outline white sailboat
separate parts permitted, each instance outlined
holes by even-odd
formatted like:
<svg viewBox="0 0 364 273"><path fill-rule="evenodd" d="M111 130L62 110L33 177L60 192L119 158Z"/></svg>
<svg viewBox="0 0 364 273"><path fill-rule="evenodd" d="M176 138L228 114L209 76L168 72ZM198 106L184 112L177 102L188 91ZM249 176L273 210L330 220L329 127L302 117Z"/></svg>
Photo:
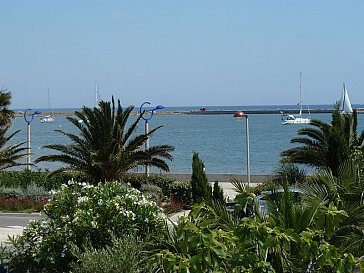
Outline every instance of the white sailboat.
<svg viewBox="0 0 364 273"><path fill-rule="evenodd" d="M345 83L343 83L343 87L341 103L341 113L352 113L353 111L351 104L346 87L345 88Z"/></svg>
<svg viewBox="0 0 364 273"><path fill-rule="evenodd" d="M302 74L300 71L300 76L299 95L299 102L300 108L299 115L286 114L282 113L282 123L283 125L292 124L306 124L310 123L311 119L309 118L302 117L302 78Z"/></svg>
<svg viewBox="0 0 364 273"><path fill-rule="evenodd" d="M51 110L50 101L49 87L48 89L48 108L50 112L50 115L45 115L41 117L40 122L43 123L50 123L54 122L54 116L53 107Z"/></svg>

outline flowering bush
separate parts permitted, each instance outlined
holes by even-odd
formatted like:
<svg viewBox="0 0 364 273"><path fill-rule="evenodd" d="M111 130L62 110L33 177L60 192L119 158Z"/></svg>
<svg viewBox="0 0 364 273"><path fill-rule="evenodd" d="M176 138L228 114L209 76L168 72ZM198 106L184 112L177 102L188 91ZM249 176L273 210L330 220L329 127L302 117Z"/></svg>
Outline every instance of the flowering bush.
<svg viewBox="0 0 364 273"><path fill-rule="evenodd" d="M89 184L70 181L67 185L62 185L60 191L53 191L53 197L44 207L44 213L47 217L46 221L37 221L31 222L20 237L12 241L14 249L10 258L10 265L15 272L57 272L67 271L69 263L75 259L70 249L73 243L80 247L86 242L96 249L103 247L109 244L113 235L117 237L126 234L133 234L142 237L152 232L158 232L164 228L164 215L162 211L154 202L147 199L137 190L116 182L108 182L94 186Z"/></svg>

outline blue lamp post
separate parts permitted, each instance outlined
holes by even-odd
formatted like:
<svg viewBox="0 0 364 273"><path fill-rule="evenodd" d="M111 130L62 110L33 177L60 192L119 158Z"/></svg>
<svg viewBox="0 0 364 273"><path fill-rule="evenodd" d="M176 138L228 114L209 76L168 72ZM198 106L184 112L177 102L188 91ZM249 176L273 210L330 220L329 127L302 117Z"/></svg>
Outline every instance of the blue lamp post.
<svg viewBox="0 0 364 273"><path fill-rule="evenodd" d="M31 163L30 162L30 123L33 121L34 117L35 116L41 113L40 111L35 111L31 113L29 113L27 112L33 110L28 108L24 112L24 119L27 123L27 170L30 170Z"/></svg>
<svg viewBox="0 0 364 273"><path fill-rule="evenodd" d="M146 105L150 105L150 102L143 102L140 107L139 112L142 118L145 122L145 133L147 137L145 144L145 150L148 150L149 148L149 135L148 137L149 129L149 124L148 126L149 121L153 116L154 115L154 111L164 109L164 106L162 105L157 105L155 108L147 110L143 110L143 107ZM147 164L145 166L145 173L148 177L149 175L149 168ZM147 113L149 115L144 115Z"/></svg>
<svg viewBox="0 0 364 273"><path fill-rule="evenodd" d="M245 119L246 123L245 122L246 128L246 145L247 149L246 153L247 169L247 176L248 188L250 185L250 154L249 135L249 129L248 114L244 114L246 113L239 111L234 113L234 118L238 120L242 120Z"/></svg>

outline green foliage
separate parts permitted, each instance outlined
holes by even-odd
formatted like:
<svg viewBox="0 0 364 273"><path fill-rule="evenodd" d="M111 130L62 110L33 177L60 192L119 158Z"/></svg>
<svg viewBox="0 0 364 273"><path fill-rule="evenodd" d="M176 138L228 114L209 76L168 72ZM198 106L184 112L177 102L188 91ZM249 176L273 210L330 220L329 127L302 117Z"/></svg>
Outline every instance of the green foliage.
<svg viewBox="0 0 364 273"><path fill-rule="evenodd" d="M155 185L161 188L163 192L163 194L168 196L169 188L171 183L175 180L162 175L151 175L147 176L143 174L139 174L127 173L129 174L124 174L120 179L120 181L125 182L123 183L129 184L133 187L139 190L141 186L145 184L150 184Z"/></svg>
<svg viewBox="0 0 364 273"><path fill-rule="evenodd" d="M24 143L24 142L20 143L12 144L8 146L7 145L12 139L14 136L20 132L20 130L18 130L14 132L9 135L7 135L8 129L11 127L7 126L4 126L6 127L0 127L0 171L4 170L11 167L24 165L24 163L19 163L18 160L23 158L27 155L26 152L26 147L22 147Z"/></svg>
<svg viewBox="0 0 364 273"><path fill-rule="evenodd" d="M31 198L36 200L49 199L51 198L51 195L49 191L44 188L33 183L24 188L16 187L8 187L0 186L0 197L9 198Z"/></svg>
<svg viewBox="0 0 364 273"><path fill-rule="evenodd" d="M178 221L178 225L173 229L166 232L164 242L162 242L160 251L151 258L150 263L156 267L155 271L161 270L161 272L189 272L193 273L206 272L239 272L237 271L232 271L227 262L230 257L228 249L233 249L237 238L233 236L232 231L225 231L218 228L217 215L213 210L205 206L194 206L188 218L184 217L180 217Z"/></svg>
<svg viewBox="0 0 364 273"><path fill-rule="evenodd" d="M277 169L273 182L282 185L286 184L290 185L294 185L303 184L306 180L306 174L304 170L299 168L297 165L290 163L285 163L281 164L278 170Z"/></svg>
<svg viewBox="0 0 364 273"><path fill-rule="evenodd" d="M88 181L95 183L107 181L114 181L119 179L122 175L135 168L142 165L147 165L155 167L163 171L169 171L169 167L166 160L172 160L171 152L175 149L169 145L162 145L152 146L144 150L144 144L162 125L152 130L147 134L136 135L135 131L141 119L141 115L133 122L128 122L134 107L122 108L119 99L116 106L113 97L111 102L100 101L99 108L93 108L83 107L82 112L75 112L76 117L68 117L67 119L79 130L78 134L67 133L61 130L55 130L71 140L71 144L64 145L58 144L44 146L57 152L56 154L42 156L34 161L37 163L42 161L63 163L65 166L55 171L55 173L60 172L76 171L81 173L88 177ZM83 121L81 124L79 120Z"/></svg>
<svg viewBox="0 0 364 273"><path fill-rule="evenodd" d="M191 179L192 193L192 198L194 202L198 203L206 200L210 200L211 198L211 194L212 190L204 170L204 164L202 160L199 158L198 152L193 154L192 165L192 175Z"/></svg>
<svg viewBox="0 0 364 273"><path fill-rule="evenodd" d="M153 185L157 186L162 189L163 194L166 199L174 198L180 202L187 205L191 202L191 180L175 180L162 175L152 175L148 176L137 174L127 174L122 177L121 181L127 184L129 184L133 187L139 189L146 184Z"/></svg>
<svg viewBox="0 0 364 273"><path fill-rule="evenodd" d="M117 237L126 234L134 234L142 238L153 232L158 233L164 228L164 215L154 202L147 199L137 190L115 182L108 182L95 186L85 183L78 183L71 181L66 185L62 185L61 190L53 192L54 197L44 208L43 214L48 218L44 221L34 221L30 223L21 236L11 241L12 249L10 260L10 265L14 272L56 272L67 272L69 264L76 259L71 250L71 245L74 244L80 247L87 242L93 247L97 249L110 244L113 234Z"/></svg>
<svg viewBox="0 0 364 273"><path fill-rule="evenodd" d="M11 103L11 99L12 97L11 92L8 91L3 89L0 89L0 129L2 129L5 127L9 127L12 122L13 119L15 114L14 111L10 110L9 108Z"/></svg>
<svg viewBox="0 0 364 273"><path fill-rule="evenodd" d="M142 272L146 273L146 259L147 255L146 250L148 243L133 235L123 235L119 238L112 237L112 244L104 248L96 249L92 247L88 247L85 251L76 247L77 251L76 253L77 263L71 265L73 273L135 273Z"/></svg>
<svg viewBox="0 0 364 273"><path fill-rule="evenodd" d="M45 190L45 189L34 184L30 184L27 188L11 188L0 186L0 211L25 211L29 212L36 211L40 211L47 202L51 197L50 192Z"/></svg>
<svg viewBox="0 0 364 273"><path fill-rule="evenodd" d="M302 128L298 130L298 137L293 138L290 142L301 145L286 150L282 152L282 161L309 165L318 168L329 168L334 175L337 175L339 166L354 155L356 154L356 150L363 152L364 144L364 132L362 132L360 136L357 136L357 114L355 110L352 114L340 114L338 107L336 107L332 115L332 119L331 123L326 123L322 121L313 119L311 122L311 127Z"/></svg>
<svg viewBox="0 0 364 273"><path fill-rule="evenodd" d="M212 199L216 202L224 204L225 203L225 199L223 189L219 186L218 181L215 181L214 183L212 195Z"/></svg>
<svg viewBox="0 0 364 273"><path fill-rule="evenodd" d="M53 189L57 189L63 184L67 183L69 180L73 179L77 180L81 178L80 174L76 173L77 172L60 173L53 176L49 176L49 172L22 170L24 171L4 171L0 172L0 186L12 188L21 188L25 189L29 187L29 185L33 184L39 187L42 187L49 191Z"/></svg>
<svg viewBox="0 0 364 273"><path fill-rule="evenodd" d="M262 221L257 221L250 217L243 218L237 225L226 225L225 218L221 218L212 207L204 205L198 205L193 207L188 217L181 217L175 229L165 233L165 237L156 254L152 256L150 263L155 266L155 272L189 272L193 273L202 272L290 272L294 273L309 272L342 272L353 273L356 261L351 253L342 253L335 247L323 239L321 230L307 229L301 232L296 232L292 229L287 229ZM342 213L330 213L336 210L330 210L326 213L338 215Z"/></svg>
<svg viewBox="0 0 364 273"><path fill-rule="evenodd" d="M174 181L169 185L169 189L168 196L177 200L185 205L189 205L191 202L192 194L192 190L191 181L189 180L181 180L179 181Z"/></svg>
<svg viewBox="0 0 364 273"><path fill-rule="evenodd" d="M163 197L163 193L161 188L155 185L149 184L143 184L140 189L141 192L146 195L149 195L152 200L158 204L160 204L161 201Z"/></svg>
<svg viewBox="0 0 364 273"><path fill-rule="evenodd" d="M11 167L24 165L23 163L19 163L18 160L24 158L26 155L26 147L22 147L25 142L12 144L8 146L8 144L16 134L18 134L20 130L18 130L8 135L7 134L10 127L15 114L13 113L15 112L9 109L11 102L12 93L4 89L0 89L0 171Z"/></svg>

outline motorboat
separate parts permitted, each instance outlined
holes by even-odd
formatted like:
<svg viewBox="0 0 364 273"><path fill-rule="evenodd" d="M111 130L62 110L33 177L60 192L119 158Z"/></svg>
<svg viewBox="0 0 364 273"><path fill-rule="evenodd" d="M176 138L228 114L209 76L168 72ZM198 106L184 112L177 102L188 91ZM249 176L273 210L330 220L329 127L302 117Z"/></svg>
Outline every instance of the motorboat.
<svg viewBox="0 0 364 273"><path fill-rule="evenodd" d="M297 116L290 114L283 114L282 117L282 123L283 125L290 124L308 124L312 121L311 120L310 118L306 118L302 117L301 112L299 112L301 113Z"/></svg>

